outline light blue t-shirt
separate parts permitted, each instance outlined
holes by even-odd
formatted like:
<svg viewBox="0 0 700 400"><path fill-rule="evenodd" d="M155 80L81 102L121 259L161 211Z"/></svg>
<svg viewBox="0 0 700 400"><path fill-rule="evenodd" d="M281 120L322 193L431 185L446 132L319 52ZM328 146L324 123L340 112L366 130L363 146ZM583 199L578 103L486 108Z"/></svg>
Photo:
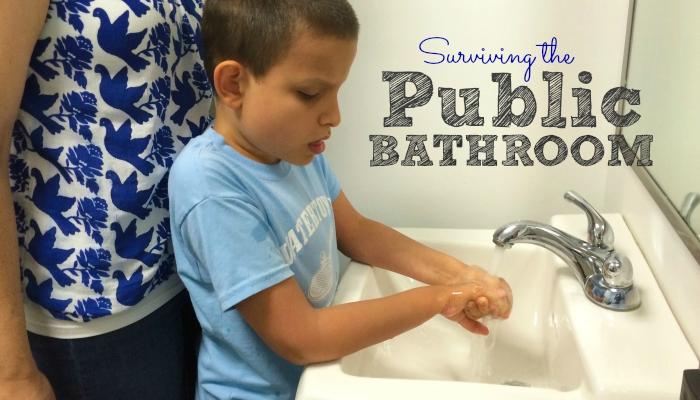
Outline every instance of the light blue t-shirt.
<svg viewBox="0 0 700 400"><path fill-rule="evenodd" d="M203 333L198 362L198 399L293 399L303 368L287 361L269 349L245 321L235 307L241 301L290 277L295 277L310 303L316 308L329 305L335 293L339 276L337 245L332 203L340 192L339 184L323 156L318 156L307 166L295 166L283 161L273 165L262 164L246 158L225 143L223 138L211 128L190 142L175 161L169 180L169 190L173 243L177 261L177 271L190 293Z"/></svg>

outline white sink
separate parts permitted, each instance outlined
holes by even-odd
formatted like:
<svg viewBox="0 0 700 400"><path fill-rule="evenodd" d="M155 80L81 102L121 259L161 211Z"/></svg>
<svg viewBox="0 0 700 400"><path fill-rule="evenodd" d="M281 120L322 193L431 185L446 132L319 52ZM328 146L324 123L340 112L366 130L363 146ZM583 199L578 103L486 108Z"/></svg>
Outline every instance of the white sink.
<svg viewBox="0 0 700 400"><path fill-rule="evenodd" d="M492 336L484 338L472 334L445 318L437 316L417 328L333 362L308 367L303 374L297 394L299 400L342 399L354 400L389 399L578 399L653 400L678 399L683 369L697 368L698 362L666 303L641 253L619 215L605 215L615 232L617 249L628 256L633 263L635 284L641 292L642 306L632 312L616 312L601 308L588 300L570 268L552 253L534 245L519 244L502 254L498 274L506 278L513 289L514 307L509 320L489 322ZM489 230L399 229L405 234L467 262L489 267L496 251ZM401 275L353 262L342 279L335 300L336 304L384 296L422 284ZM551 222L554 226L585 239L586 220L584 216L555 216Z"/></svg>

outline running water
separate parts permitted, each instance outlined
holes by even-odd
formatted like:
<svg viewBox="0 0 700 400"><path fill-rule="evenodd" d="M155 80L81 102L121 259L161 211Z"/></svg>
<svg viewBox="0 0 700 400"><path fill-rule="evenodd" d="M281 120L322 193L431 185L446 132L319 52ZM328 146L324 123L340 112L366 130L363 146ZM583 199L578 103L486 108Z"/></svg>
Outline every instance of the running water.
<svg viewBox="0 0 700 400"><path fill-rule="evenodd" d="M500 276L501 268L501 262L505 249L499 246L496 246L493 253L490 265L488 266L487 271L492 275L496 276ZM496 333L498 321L493 319L490 315L484 318L484 322L485 322L490 331L489 335L485 337L486 341L486 347L488 351L492 350L495 344L496 338Z"/></svg>
<svg viewBox="0 0 700 400"><path fill-rule="evenodd" d="M480 382L492 382L493 372L492 363L490 359L491 354L495 346L497 334L498 321L493 319L490 315L481 319L481 322L489 328L489 335L485 336L475 336L473 341L472 354L472 363L474 374L474 380ZM505 249L496 245L490 264L486 268L487 272L498 277L501 266L501 262Z"/></svg>
<svg viewBox="0 0 700 400"><path fill-rule="evenodd" d="M505 252L505 247L495 246L491 262L487 269L489 273L493 275L497 275L500 270L502 257Z"/></svg>

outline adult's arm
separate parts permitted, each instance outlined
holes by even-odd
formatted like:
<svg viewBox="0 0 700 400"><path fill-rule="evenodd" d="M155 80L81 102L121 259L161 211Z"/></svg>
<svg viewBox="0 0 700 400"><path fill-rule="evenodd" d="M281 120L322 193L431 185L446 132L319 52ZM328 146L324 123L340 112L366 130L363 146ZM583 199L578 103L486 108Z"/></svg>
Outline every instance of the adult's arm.
<svg viewBox="0 0 700 400"><path fill-rule="evenodd" d="M0 4L0 82L3 86L0 92L0 324L3 330L0 339L0 399L53 399L53 393L46 379L37 368L30 351L26 332L19 272L19 254L14 211L9 179L9 158L12 128L17 115L27 73L29 61L34 45L43 26L48 10L48 0L23 1L19 0L2 0Z"/></svg>

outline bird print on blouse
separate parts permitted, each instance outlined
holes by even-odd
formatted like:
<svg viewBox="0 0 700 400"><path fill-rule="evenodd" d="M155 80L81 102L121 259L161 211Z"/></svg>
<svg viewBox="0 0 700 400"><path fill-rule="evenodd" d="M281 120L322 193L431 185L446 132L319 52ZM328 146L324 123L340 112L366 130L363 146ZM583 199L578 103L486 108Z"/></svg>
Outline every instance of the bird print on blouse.
<svg viewBox="0 0 700 400"><path fill-rule="evenodd" d="M151 140L149 136L138 138L132 138L131 120L126 120L123 125L116 130L111 120L106 119L100 119L100 126L105 127L105 148L109 154L116 158L124 161L128 163L140 172L146 175L151 173L155 166L140 156L145 150Z"/></svg>
<svg viewBox="0 0 700 400"><path fill-rule="evenodd" d="M51 133L54 134L61 132L64 128L63 126L52 119L46 112L49 109L55 104L58 98L58 94L43 94L41 93L37 77L34 75L30 75L25 85L25 89L20 108L28 113L33 117L44 127Z"/></svg>
<svg viewBox="0 0 700 400"><path fill-rule="evenodd" d="M21 277L28 300L41 306L49 316L59 320L86 321L120 312L137 304L174 276L174 257L167 243L170 237L167 194L167 173L176 155L191 138L203 132L209 124L209 104L212 94L200 56L202 0L51 0L44 29L33 50L18 118L14 125L10 161L10 175L21 255Z"/></svg>
<svg viewBox="0 0 700 400"><path fill-rule="evenodd" d="M111 23L106 11L100 8L96 8L92 14L100 19L100 26L97 33L98 43L103 50L120 58L135 71L141 71L149 65L148 60L135 53L135 49L141 44L146 33L146 29L142 30L138 32L128 33L129 25L129 13L127 10Z"/></svg>
<svg viewBox="0 0 700 400"><path fill-rule="evenodd" d="M146 83L139 86L129 87L127 79L127 67L122 67L113 77L104 65L99 64L95 66L95 71L100 74L100 93L105 103L114 108L124 112L136 122L140 124L147 122L152 116L149 112L145 111L136 105L143 95L147 87Z"/></svg>
<svg viewBox="0 0 700 400"><path fill-rule="evenodd" d="M154 192L155 186L145 190L138 191L137 186L138 182L136 172L132 172L123 183L115 171L108 171L105 176L112 182L111 197L115 207L123 211L129 212L135 215L141 219L145 219L150 214L151 210L147 205L150 203L150 199Z"/></svg>

